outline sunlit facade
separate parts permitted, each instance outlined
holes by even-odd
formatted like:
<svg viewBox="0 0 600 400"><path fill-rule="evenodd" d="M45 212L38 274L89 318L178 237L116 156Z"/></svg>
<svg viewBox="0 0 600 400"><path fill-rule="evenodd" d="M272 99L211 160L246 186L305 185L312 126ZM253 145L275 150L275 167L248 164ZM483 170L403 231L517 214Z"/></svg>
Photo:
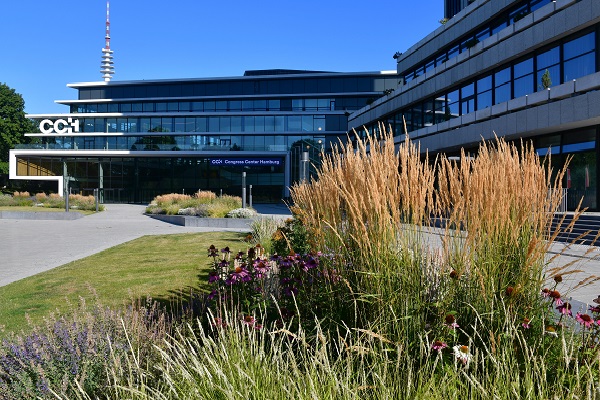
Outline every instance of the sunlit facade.
<svg viewBox="0 0 600 400"><path fill-rule="evenodd" d="M493 139L495 135L518 141L522 138L532 141L540 156L551 152L553 165L561 167L568 156L572 158L564 185L567 190L568 208L573 209L583 196L583 206L598 211L598 195L600 120L600 51L598 46L600 35L600 0L477 0L471 2L439 28L397 58L397 70L401 84L390 94L352 114L349 119L349 128L377 130L379 122L392 127L398 142L408 135L430 153L458 153L462 148L475 154L480 139Z"/></svg>
<svg viewBox="0 0 600 400"><path fill-rule="evenodd" d="M397 86L396 73L337 73L287 70L267 70L263 71L247 71L244 76L221 78L95 82L70 84L78 93L77 99L60 101L69 113L28 115L40 124L41 133L28 134L36 143L18 146L10 152L10 178L55 182L53 189L61 194L65 192L88 194L99 188L103 202L147 202L157 195L170 192L191 193L201 190L209 190L219 193L241 195L242 173L246 171L246 185L252 185L255 202L276 202L288 196L290 184L311 176L322 152L328 152L333 144L346 137L348 115L382 95L385 90Z"/></svg>

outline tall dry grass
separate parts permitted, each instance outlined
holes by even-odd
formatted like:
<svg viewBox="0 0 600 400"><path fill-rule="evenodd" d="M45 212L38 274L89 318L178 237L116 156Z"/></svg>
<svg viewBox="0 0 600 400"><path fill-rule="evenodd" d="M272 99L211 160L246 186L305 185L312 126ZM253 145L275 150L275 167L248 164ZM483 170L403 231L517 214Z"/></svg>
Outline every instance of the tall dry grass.
<svg viewBox="0 0 600 400"><path fill-rule="evenodd" d="M370 136L338 147L326 158L315 182L295 185L291 190L292 197L313 237L320 238L319 247L342 252L347 258L348 270L344 272L353 291L358 324L392 330L394 335L412 340L430 327L443 329L445 315L452 313L464 325L483 324L494 332L502 329L506 319L524 318L540 308L540 290L544 277L545 255L551 240L550 222L561 201L562 191L551 189L559 186L564 170L558 172L554 181L548 162L541 161L530 145L522 144L520 148L501 139L482 144L475 159L463 153L458 163L442 156L432 162L415 144L407 140L395 148L392 133L381 129L381 137ZM490 319L477 322L477 315ZM433 222L442 223L442 228L433 227Z"/></svg>

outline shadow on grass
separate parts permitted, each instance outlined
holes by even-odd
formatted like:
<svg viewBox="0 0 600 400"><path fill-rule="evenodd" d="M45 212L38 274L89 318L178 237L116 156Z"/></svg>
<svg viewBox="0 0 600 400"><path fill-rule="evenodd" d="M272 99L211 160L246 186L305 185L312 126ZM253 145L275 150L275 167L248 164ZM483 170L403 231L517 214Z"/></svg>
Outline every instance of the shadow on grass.
<svg viewBox="0 0 600 400"><path fill-rule="evenodd" d="M173 323L191 321L197 318L203 319L208 309L208 294L212 291L207 282L208 278L208 270L197 275L198 280L198 285L188 285L182 288L169 290L167 295L155 297L152 298L159 306L165 312L165 316Z"/></svg>

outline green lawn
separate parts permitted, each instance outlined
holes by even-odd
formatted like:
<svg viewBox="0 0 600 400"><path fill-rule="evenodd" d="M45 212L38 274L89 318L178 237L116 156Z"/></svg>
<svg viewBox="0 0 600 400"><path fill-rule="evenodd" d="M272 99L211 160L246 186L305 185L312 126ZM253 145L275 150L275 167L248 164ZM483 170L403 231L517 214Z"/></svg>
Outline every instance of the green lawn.
<svg viewBox="0 0 600 400"><path fill-rule="evenodd" d="M68 312L71 307L79 303L80 298L89 299L96 297L101 304L116 307L131 303L132 299L144 299L149 296L158 300L168 300L180 293L189 293L191 289L206 289L206 281L210 260L207 256L207 248L212 244L220 248L228 246L234 251L245 250L246 246L241 240L245 235L233 232L211 232L206 233L147 236L119 245L89 257L69 263L46 272L0 287L0 326L4 326L5 333L26 328L28 318L34 323L42 321L44 316L53 311Z"/></svg>

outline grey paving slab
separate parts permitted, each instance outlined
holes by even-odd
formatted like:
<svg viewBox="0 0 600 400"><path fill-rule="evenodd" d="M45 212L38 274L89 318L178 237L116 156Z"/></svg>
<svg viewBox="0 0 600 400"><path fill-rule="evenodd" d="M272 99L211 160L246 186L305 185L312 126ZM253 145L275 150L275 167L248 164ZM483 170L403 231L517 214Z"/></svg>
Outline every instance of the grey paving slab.
<svg viewBox="0 0 600 400"><path fill-rule="evenodd" d="M193 232L208 232L216 230L211 228L183 227L156 220L143 215L144 206L136 205L108 204L104 212L69 221L43 220L26 220L0 219L0 287L15 281L91 255L119 244L147 235L169 234ZM218 230L243 231L239 229L220 229Z"/></svg>

